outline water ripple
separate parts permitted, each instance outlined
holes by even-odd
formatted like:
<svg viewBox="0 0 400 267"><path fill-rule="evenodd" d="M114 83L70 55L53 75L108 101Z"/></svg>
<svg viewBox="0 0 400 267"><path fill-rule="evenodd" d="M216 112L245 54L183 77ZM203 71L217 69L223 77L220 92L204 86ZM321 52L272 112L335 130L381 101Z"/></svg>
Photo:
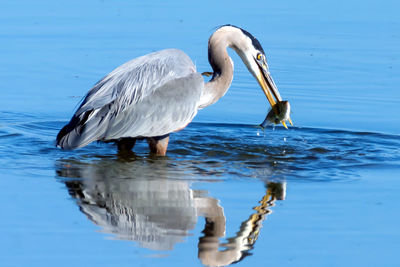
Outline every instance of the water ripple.
<svg viewBox="0 0 400 267"><path fill-rule="evenodd" d="M208 179L212 176L221 179L253 178L264 179L296 179L328 181L332 180L357 178L356 170L362 168L391 166L396 168L400 166L400 137L396 135L312 128L292 128L288 130L279 127L262 130L256 126L235 124L192 123L188 128L172 135L167 158L160 158L149 156L146 142L138 142L130 158L125 159L131 166L148 166L146 177L151 176L152 170L158 168L169 173L168 177L181 177L201 179ZM12 121L7 115L0 123L0 164L6 168L18 171L26 171L30 169L51 169L55 160L65 160L70 162L95 162L99 160L113 163L121 160L112 144L100 144L94 143L84 148L74 151L62 151L54 147L54 138L64 122L54 121L43 121L32 116L30 122Z"/></svg>

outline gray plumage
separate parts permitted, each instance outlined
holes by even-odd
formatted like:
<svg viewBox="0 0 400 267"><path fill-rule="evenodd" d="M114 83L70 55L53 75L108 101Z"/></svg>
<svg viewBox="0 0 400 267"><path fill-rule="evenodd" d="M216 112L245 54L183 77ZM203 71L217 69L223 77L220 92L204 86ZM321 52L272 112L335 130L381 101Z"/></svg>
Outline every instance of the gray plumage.
<svg viewBox="0 0 400 267"><path fill-rule="evenodd" d="M172 49L167 49L140 57L123 64L99 81L88 93L74 115L69 124L64 127L57 138L57 145L66 149L72 149L84 146L95 140L105 141L110 140L117 140L124 137L140 137L161 136L179 129L187 125L197 113L197 106L204 83L203 79L188 56L180 50Z"/></svg>
<svg viewBox="0 0 400 267"><path fill-rule="evenodd" d="M132 60L117 68L98 82L87 94L79 107L68 124L62 128L57 137L57 146L66 149L72 149L82 147L94 141L117 141L119 149L131 149L138 138L147 138L151 151L164 156L167 149L169 133L182 129L192 121L198 110L213 104L226 93L232 81L233 75L233 63L226 50L228 46L233 48L241 58L251 73L258 81L272 106L281 99L278 91L269 73L263 49L257 39L246 31L231 25L226 25L219 28L213 33L208 42L208 58L213 71L212 79L205 83L201 74L197 73L195 65L184 52L174 49L168 49L146 55Z"/></svg>

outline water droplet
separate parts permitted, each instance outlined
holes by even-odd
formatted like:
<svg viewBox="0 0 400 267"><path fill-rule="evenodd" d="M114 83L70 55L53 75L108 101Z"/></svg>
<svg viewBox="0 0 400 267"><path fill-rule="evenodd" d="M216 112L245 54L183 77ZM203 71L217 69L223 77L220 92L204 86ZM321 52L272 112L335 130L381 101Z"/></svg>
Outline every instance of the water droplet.
<svg viewBox="0 0 400 267"><path fill-rule="evenodd" d="M286 137L284 137L283 140L285 143L287 141Z"/></svg>

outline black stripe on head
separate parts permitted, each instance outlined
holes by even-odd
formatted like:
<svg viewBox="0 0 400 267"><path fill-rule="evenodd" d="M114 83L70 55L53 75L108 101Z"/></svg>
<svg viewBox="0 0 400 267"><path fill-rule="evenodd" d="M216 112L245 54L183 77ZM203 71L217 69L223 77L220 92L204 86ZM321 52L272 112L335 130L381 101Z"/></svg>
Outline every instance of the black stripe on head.
<svg viewBox="0 0 400 267"><path fill-rule="evenodd" d="M265 53L260 43L255 37L245 30L240 28L243 33L251 39L253 45L256 49L260 51L264 54L265 54Z"/></svg>
<svg viewBox="0 0 400 267"><path fill-rule="evenodd" d="M241 28L230 24L226 24L219 27L220 28L226 26L234 27L239 29L247 36L251 39L253 45L256 49L260 51L264 54L266 54L265 53L259 41L251 34L247 31Z"/></svg>

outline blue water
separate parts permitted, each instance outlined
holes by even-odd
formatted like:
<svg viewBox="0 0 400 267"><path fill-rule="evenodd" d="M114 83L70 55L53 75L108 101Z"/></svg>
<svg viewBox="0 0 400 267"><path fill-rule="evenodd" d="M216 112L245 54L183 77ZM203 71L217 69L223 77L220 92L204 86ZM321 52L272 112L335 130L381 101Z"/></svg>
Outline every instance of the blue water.
<svg viewBox="0 0 400 267"><path fill-rule="evenodd" d="M398 266L397 252L400 238L398 209L400 162L400 96L399 85L400 35L399 3L395 1L367 1L351 0L330 2L310 1L269 2L253 1L235 3L228 1L187 3L183 1L140 3L120 1L8 1L0 4L0 46L2 53L0 61L0 180L2 211L0 223L0 266L212 266L237 262L241 266L281 265L286 266ZM127 60L156 50L173 47L184 50L192 58L200 72L211 70L207 61L207 39L216 27L227 23L241 26L256 36L266 51L270 69L283 97L291 102L295 127L286 130L281 127L261 129L257 126L268 112L266 98L237 55L230 51L235 64L235 76L230 90L218 103L199 112L194 122L182 131L172 135L167 157L149 156L145 142L136 144L134 153L120 156L112 144L93 144L75 151L62 151L54 147L55 135L70 117L80 99L97 80Z"/></svg>

